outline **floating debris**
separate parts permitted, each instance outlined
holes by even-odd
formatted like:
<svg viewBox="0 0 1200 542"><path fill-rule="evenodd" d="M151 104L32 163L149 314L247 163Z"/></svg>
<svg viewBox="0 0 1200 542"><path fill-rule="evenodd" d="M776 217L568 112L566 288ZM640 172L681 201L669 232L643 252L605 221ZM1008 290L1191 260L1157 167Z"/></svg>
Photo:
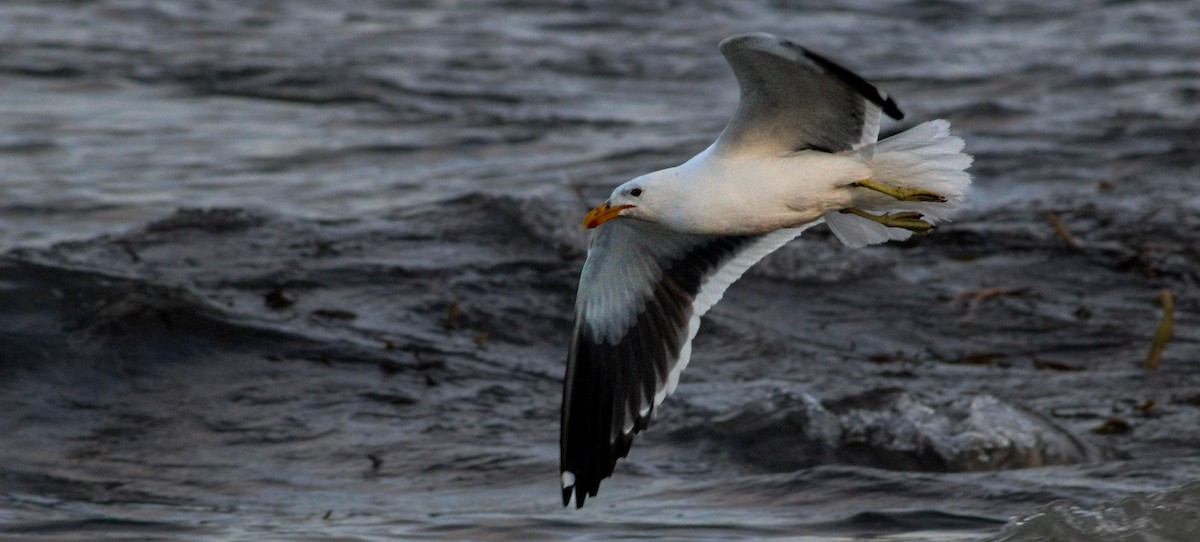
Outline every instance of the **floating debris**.
<svg viewBox="0 0 1200 542"><path fill-rule="evenodd" d="M991 365L996 362L997 358L1005 357L1001 354L991 353L969 353L956 358L949 361L949 363L957 365L971 365L986 366Z"/></svg>
<svg viewBox="0 0 1200 542"><path fill-rule="evenodd" d="M911 354L898 350L892 353L881 353L869 355L866 359L871 362L879 364L898 363L917 363L919 360L915 354Z"/></svg>
<svg viewBox="0 0 1200 542"><path fill-rule="evenodd" d="M1062 238L1067 247L1073 250L1079 250L1080 247L1078 242L1070 232L1065 224L1057 214L1053 212L1047 212L1046 217L1054 229L1057 235Z"/></svg>
<svg viewBox="0 0 1200 542"><path fill-rule="evenodd" d="M1128 422L1121 418L1115 417L1107 419L1099 425L1091 429L1092 433L1104 435L1115 435L1126 434L1132 430L1132 426Z"/></svg>
<svg viewBox="0 0 1200 542"><path fill-rule="evenodd" d="M1037 369L1058 371L1067 372L1072 372L1081 371L1086 368L1083 367L1051 360L1044 360L1035 356L1032 359L1033 367Z"/></svg>
<svg viewBox="0 0 1200 542"><path fill-rule="evenodd" d="M1168 289L1164 289L1160 294L1160 303L1163 308L1163 315L1157 328L1148 354L1144 364L1145 370L1154 370L1159 367L1163 351L1172 333L1173 327L1173 321L1174 305L1172 292Z"/></svg>

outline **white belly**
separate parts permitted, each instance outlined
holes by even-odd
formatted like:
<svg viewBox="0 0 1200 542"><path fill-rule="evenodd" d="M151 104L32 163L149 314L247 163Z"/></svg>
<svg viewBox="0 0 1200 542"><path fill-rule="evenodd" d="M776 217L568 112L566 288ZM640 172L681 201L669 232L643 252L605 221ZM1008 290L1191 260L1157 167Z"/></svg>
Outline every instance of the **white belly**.
<svg viewBox="0 0 1200 542"><path fill-rule="evenodd" d="M709 149L679 167L689 186L688 216L682 217L682 228L692 233L711 234L756 234L810 223L828 213L853 206L854 190L848 184L871 177L871 169L856 156L807 151L784 157L762 156L720 157Z"/></svg>

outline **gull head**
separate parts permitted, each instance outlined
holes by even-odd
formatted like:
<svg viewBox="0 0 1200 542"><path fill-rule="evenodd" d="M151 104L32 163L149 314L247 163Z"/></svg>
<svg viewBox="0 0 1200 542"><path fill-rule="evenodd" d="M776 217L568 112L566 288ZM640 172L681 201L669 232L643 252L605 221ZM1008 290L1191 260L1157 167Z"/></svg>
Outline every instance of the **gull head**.
<svg viewBox="0 0 1200 542"><path fill-rule="evenodd" d="M584 217L583 226L587 229L593 229L610 220L621 217L657 222L667 196L663 180L663 172L655 172L629 181L616 188L605 202L589 211Z"/></svg>

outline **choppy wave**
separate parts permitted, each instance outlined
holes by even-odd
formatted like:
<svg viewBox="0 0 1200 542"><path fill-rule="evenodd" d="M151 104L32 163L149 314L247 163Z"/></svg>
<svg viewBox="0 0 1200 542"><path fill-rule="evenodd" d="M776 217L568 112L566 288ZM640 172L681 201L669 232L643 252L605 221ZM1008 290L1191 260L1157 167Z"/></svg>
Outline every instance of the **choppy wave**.
<svg viewBox="0 0 1200 542"><path fill-rule="evenodd" d="M829 234L806 235L740 284L698 338L697 367L606 490L611 507L561 518L552 492L559 378L576 274L583 257L584 235L572 224L576 209L544 200L474 195L367 220L313 221L248 210L186 210L124 235L11 252L0 261L5 425L15 446L5 452L6 503L16 533L74 532L85 538L105 529L149 534L165 528L223 537L235 531L205 527L220 517L270 531L284 518L303 519L323 533L370 538L375 531L424 538L560 537L612 531L612 523L589 525L581 518L638 517L628 529L668 538L784 536L850 537L925 531L959 540L980 535L1034 503L1060 498L1082 503L1195 472L1185 433L1168 434L1197 417L1186 364L1141 377L1125 368L1124 353L1143 344L1135 329L1116 335L1131 310L1154 311L1129 305L1130 283L1088 302L1092 315L1080 317L1071 293L1008 291L978 303L964 291L1064 250L1054 235L1006 238L953 229L939 239L867 252L843 252ZM1100 243L1077 252L1054 288L1129 280L1112 248ZM913 343L880 319L863 315L863 306L919 318L929 347L904 352L893 345ZM936 261L936 279L857 270L854 262ZM791 277L783 270L807 253L844 263ZM1123 477L1082 491L1078 481L1130 466L1144 469L1135 482ZM1112 417L1132 428L1118 437L1090 433ZM657 523L679 510L711 510L686 520ZM1014 327L1040 340L1019 350ZM1063 357L1072 348L1092 352L1087 359ZM61 516L61 506L81 507L75 519ZM797 508L807 511L789 522L778 515ZM877 295L898 282L915 286ZM1161 407L1136 401L1161 395ZM969 266L985 275L952 272Z"/></svg>

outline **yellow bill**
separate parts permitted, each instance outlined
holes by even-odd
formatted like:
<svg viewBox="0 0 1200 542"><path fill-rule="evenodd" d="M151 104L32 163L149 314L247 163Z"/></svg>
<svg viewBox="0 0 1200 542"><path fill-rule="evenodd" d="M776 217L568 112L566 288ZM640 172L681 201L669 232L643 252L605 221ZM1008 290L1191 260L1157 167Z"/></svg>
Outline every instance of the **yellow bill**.
<svg viewBox="0 0 1200 542"><path fill-rule="evenodd" d="M618 217L623 210L635 207L634 205L623 205L613 206L607 201L590 211L584 216L583 225L586 229L593 229L608 221Z"/></svg>

